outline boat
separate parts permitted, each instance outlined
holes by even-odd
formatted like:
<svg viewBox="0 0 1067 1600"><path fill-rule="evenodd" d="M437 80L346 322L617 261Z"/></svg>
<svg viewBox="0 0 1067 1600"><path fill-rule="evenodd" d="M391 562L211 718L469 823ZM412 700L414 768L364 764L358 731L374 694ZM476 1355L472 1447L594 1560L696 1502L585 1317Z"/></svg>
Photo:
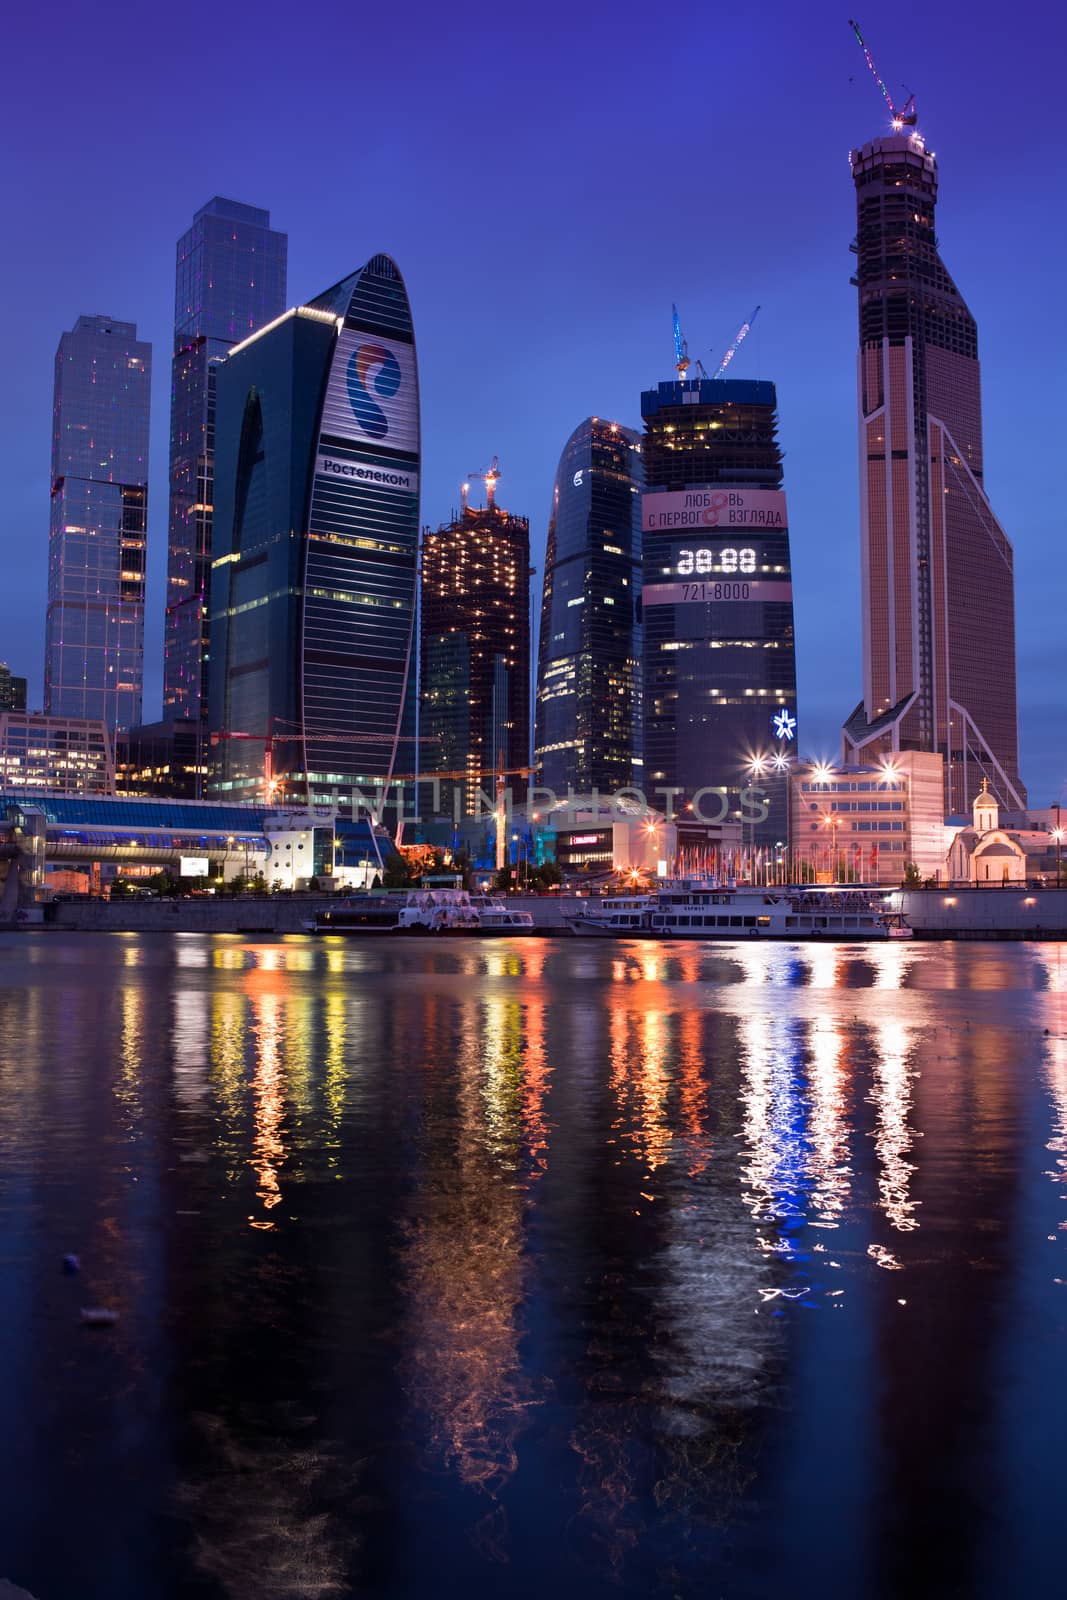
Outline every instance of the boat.
<svg viewBox="0 0 1067 1600"><path fill-rule="evenodd" d="M725 888L716 883L699 880L683 880L663 884L655 894L607 899L564 914L571 932L580 936L738 941L754 938L796 940L819 939L864 941L912 937L912 930L904 924L898 895L869 888L835 887Z"/></svg>
<svg viewBox="0 0 1067 1600"><path fill-rule="evenodd" d="M509 907L502 899L485 895L473 896L460 889L425 889L354 897L322 910L304 923L305 931L316 934L362 935L379 933L493 935L512 936L535 932L532 914Z"/></svg>

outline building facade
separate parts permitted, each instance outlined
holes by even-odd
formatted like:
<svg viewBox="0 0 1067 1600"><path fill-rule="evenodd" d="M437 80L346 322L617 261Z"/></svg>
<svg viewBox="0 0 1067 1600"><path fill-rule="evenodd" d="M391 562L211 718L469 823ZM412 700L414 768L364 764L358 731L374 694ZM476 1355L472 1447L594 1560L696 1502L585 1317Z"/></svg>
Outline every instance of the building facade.
<svg viewBox="0 0 1067 1600"><path fill-rule="evenodd" d="M526 780L514 770L529 765L530 626L529 621L530 544L528 520L496 506L491 495L485 508L463 507L459 518L424 535L422 557L420 683L422 752L419 769L430 779L436 773L463 773L462 778L441 778L426 807L456 821L475 816L495 802L498 767L511 771L505 783L515 804L525 796Z"/></svg>
<svg viewBox="0 0 1067 1600"><path fill-rule="evenodd" d="M48 593L45 663L45 712L57 717L103 720L111 730L124 729L141 720L151 367L151 345L137 338L136 325L101 316L83 316L61 338L55 361Z"/></svg>
<svg viewBox="0 0 1067 1600"><path fill-rule="evenodd" d="M419 406L415 349L408 296L395 263L381 254L337 285L236 347L218 369L209 684L209 713L213 793L351 805L354 790L372 788L412 761L416 702L413 648L419 520Z"/></svg>
<svg viewBox="0 0 1067 1600"><path fill-rule="evenodd" d="M538 786L563 798L568 792L609 794L642 783L641 712L642 707L640 601L641 569L640 491L642 483L640 435L616 423L589 417L574 430L564 447L557 472L549 524L542 598L536 691L535 753Z"/></svg>
<svg viewBox="0 0 1067 1600"><path fill-rule="evenodd" d="M121 793L198 800L201 796L204 754L202 728L199 720L170 717L154 723L138 725L116 739L115 752L117 789Z"/></svg>
<svg viewBox="0 0 1067 1600"><path fill-rule="evenodd" d="M0 662L0 711L25 711L27 704L27 679L11 673L7 663Z"/></svg>
<svg viewBox="0 0 1067 1600"><path fill-rule="evenodd" d="M213 508L216 365L232 347L280 315L286 306L287 236L271 229L269 211L216 197L199 210L177 246L171 412L169 524L163 703L165 717L196 721L207 714L207 659Z"/></svg>
<svg viewBox="0 0 1067 1600"><path fill-rule="evenodd" d="M644 666L644 775L650 804L709 822L740 819L749 847L765 849L786 841L788 764L797 749L796 682L790 545L774 385L768 382L696 379L664 383L642 395L645 488L642 498Z"/></svg>
<svg viewBox="0 0 1067 1600"><path fill-rule="evenodd" d="M15 794L26 791L62 794L113 795L117 789L113 742L104 719L89 719L20 712L0 712L0 792Z"/></svg>
<svg viewBox="0 0 1067 1600"><path fill-rule="evenodd" d="M790 875L793 881L852 882L900 886L911 863L924 880L944 876L946 847L943 814L943 762L939 753L900 752L877 764L844 766L803 764L790 777Z"/></svg>
<svg viewBox="0 0 1067 1600"><path fill-rule="evenodd" d="M1011 805L1026 806L1018 767L1013 549L992 510L983 485L980 373L975 321L940 257L935 230L938 167L915 131L876 139L851 155L857 198L856 274L859 302L861 561L864 662L863 700L844 727L844 758L861 761L904 750L939 751L945 760L945 814L964 811L980 777L988 777Z"/></svg>

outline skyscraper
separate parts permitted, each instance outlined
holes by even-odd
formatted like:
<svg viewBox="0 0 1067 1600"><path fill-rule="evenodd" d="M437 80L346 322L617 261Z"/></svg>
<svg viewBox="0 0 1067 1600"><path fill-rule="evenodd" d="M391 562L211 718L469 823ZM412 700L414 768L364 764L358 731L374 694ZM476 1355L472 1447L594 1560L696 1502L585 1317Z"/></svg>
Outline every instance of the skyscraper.
<svg viewBox="0 0 1067 1600"><path fill-rule="evenodd" d="M529 626L529 521L495 505L490 479L489 503L481 509L464 504L459 518L425 534L422 555L421 628L421 738L426 742L419 768L431 779L435 772L464 771L463 781L441 780L439 812L458 820L479 815L479 794L494 798L497 768L515 769L529 764L530 631ZM515 802L525 795L526 781L515 775L506 783Z"/></svg>
<svg viewBox="0 0 1067 1600"><path fill-rule="evenodd" d="M351 276L235 347L217 370L216 442L208 719L214 745L212 785L216 793L251 797L264 791L264 755L270 758L270 796L320 802L349 800L353 789L390 775L400 746L403 764L412 761L415 712L413 635L418 541L419 425L417 369L410 308L401 276L391 259L379 254Z"/></svg>
<svg viewBox="0 0 1067 1600"><path fill-rule="evenodd" d="M169 530L163 704L167 719L196 719L207 713L207 647L213 503L216 362L237 343L281 314L285 307L287 235L271 230L269 211L216 197L196 213L192 225L177 244L174 347L172 369Z"/></svg>
<svg viewBox="0 0 1067 1600"><path fill-rule="evenodd" d="M902 132L873 140L850 157L858 207L856 282L859 301L859 362L863 699L844 727L845 760L856 761L897 750L940 751L945 759L947 813L963 813L983 775L1005 804L1022 808L1026 800L1018 769L1012 546L993 513L983 487L980 375L975 321L941 259L935 232L937 165L918 132Z"/></svg>
<svg viewBox="0 0 1067 1600"><path fill-rule="evenodd" d="M790 550L774 385L768 382L699 379L662 383L643 394L645 491L642 497L645 787L651 801L685 816L689 805L709 822L742 817L746 842L765 847L787 840L787 761L796 750L796 684Z"/></svg>
<svg viewBox="0 0 1067 1600"><path fill-rule="evenodd" d="M598 791L605 797L642 781L641 724L641 633L638 614L641 574L640 490L642 481L640 436L619 424L588 417L574 431L564 446L556 476L548 533L542 601L536 696L535 758L539 764L536 783L560 796Z"/></svg>
<svg viewBox="0 0 1067 1600"><path fill-rule="evenodd" d="M62 335L55 361L48 594L45 666L45 711L53 716L103 719L111 730L126 728L140 720L142 691L151 345L137 338L136 325L104 316L80 316L73 330Z"/></svg>
<svg viewBox="0 0 1067 1600"><path fill-rule="evenodd" d="M25 711L27 703L27 679L11 673L7 663L0 661L0 711Z"/></svg>

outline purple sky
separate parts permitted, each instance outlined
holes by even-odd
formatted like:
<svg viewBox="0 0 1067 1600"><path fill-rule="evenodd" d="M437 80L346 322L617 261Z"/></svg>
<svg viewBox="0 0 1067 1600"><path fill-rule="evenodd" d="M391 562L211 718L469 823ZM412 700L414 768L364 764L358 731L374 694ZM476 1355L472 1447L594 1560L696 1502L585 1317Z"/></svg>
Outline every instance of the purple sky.
<svg viewBox="0 0 1067 1600"><path fill-rule="evenodd" d="M196 208L216 193L266 207L290 239L289 303L309 298L382 249L396 256L413 300L423 400L423 521L447 518L465 473L501 457L500 502L529 516L539 566L557 457L570 429L590 412L639 426L639 390L672 375L671 300L678 301L691 354L720 353L757 302L762 315L731 371L777 382L795 571L803 751L837 754L839 724L860 696L855 292L848 283L855 218L847 151L885 128L884 107L847 23L846 5L599 4L342 6L326 0L304 13L276 3L76 6L65 0L56 8L19 8L7 25L4 99L5 340L0 658L29 676L31 705L40 704L46 587L52 361L59 335L83 312L133 319L155 346L144 718L159 714L174 246ZM945 261L978 319L984 382L986 489L1015 547L1022 766L1035 805L1067 797L1062 462L1064 191L1058 7L905 1L858 18L891 91L915 90L922 129L940 164L939 236Z"/></svg>

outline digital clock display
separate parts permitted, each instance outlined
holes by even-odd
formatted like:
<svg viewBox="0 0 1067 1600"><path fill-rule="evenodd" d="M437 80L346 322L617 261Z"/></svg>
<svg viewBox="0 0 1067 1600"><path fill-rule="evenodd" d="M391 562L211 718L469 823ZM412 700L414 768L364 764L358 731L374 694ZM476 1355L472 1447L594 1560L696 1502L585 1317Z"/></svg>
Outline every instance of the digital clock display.
<svg viewBox="0 0 1067 1600"><path fill-rule="evenodd" d="M674 574L679 577L718 575L753 574L757 567L757 551L751 547L724 546L713 549L705 546L683 547L676 554Z"/></svg>

